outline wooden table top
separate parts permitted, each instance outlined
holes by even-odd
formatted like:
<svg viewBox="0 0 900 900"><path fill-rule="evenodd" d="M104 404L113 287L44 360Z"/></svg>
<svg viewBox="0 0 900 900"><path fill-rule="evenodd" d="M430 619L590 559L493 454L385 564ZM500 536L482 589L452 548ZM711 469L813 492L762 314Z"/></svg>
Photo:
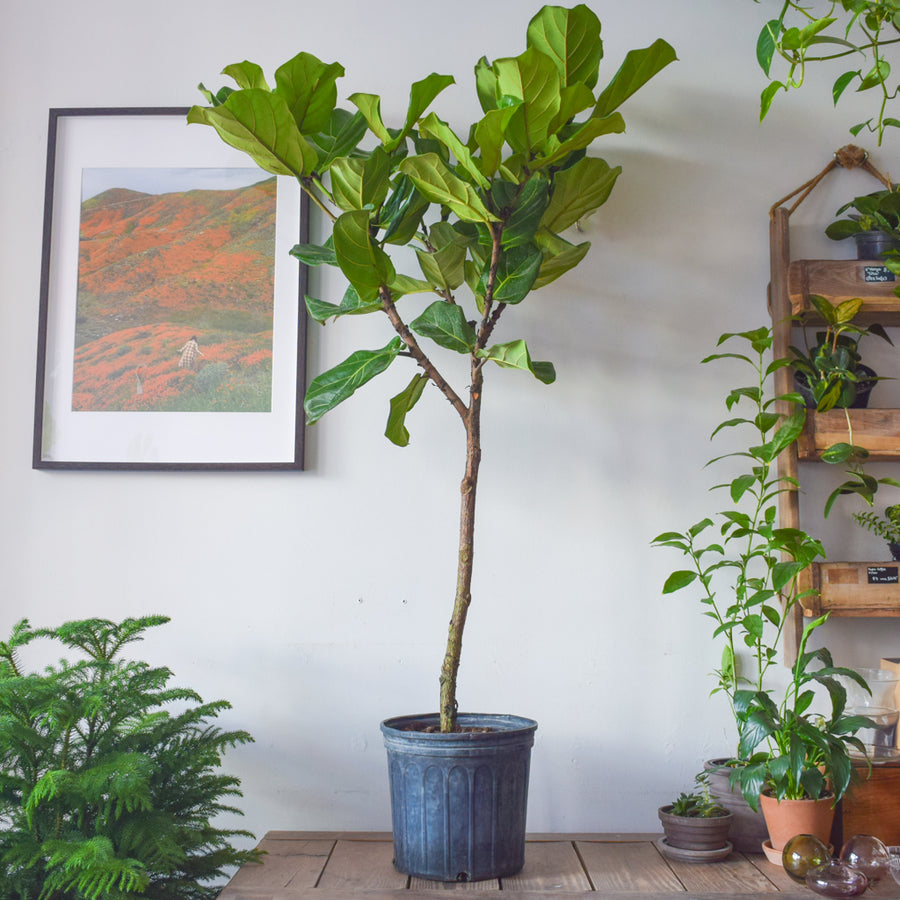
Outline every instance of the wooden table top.
<svg viewBox="0 0 900 900"><path fill-rule="evenodd" d="M475 892L487 900L539 900L543 898L613 898L619 900L692 900L699 898L758 900L780 894L779 900L810 900L818 895L789 878L783 869L768 862L763 855L734 853L724 861L711 864L687 863L665 857L657 845L658 834L586 834L529 835L526 847L526 862L523 871L513 878L464 884L443 884L411 878L394 870L390 833L270 831L258 845L267 853L262 864L243 866L219 895L219 900L433 900L436 892ZM900 886L889 876L864 894L870 900L900 899Z"/></svg>

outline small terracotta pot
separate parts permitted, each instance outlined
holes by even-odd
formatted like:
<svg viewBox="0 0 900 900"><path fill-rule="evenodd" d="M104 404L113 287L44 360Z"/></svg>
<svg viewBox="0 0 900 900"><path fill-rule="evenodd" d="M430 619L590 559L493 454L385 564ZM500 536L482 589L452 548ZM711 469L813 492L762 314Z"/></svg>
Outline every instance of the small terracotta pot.
<svg viewBox="0 0 900 900"><path fill-rule="evenodd" d="M828 845L835 812L833 793L816 800L778 800L767 792L760 795L760 804L766 823L771 844L775 851L781 851L786 843L793 837L799 834L812 834Z"/></svg>

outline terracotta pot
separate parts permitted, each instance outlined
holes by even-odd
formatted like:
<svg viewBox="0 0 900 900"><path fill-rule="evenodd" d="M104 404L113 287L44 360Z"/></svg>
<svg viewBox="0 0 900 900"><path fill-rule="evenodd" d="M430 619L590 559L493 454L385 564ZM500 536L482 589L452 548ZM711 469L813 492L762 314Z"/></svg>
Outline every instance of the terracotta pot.
<svg viewBox="0 0 900 900"><path fill-rule="evenodd" d="M772 848L779 852L791 838L799 834L811 834L817 837L827 845L830 841L830 836L835 813L833 793L816 800L778 800L770 794L764 793L759 797Z"/></svg>
<svg viewBox="0 0 900 900"><path fill-rule="evenodd" d="M727 846L729 829L733 818L732 813L713 817L695 817L674 815L671 811L672 804L659 808L658 815L669 846L678 849L704 851L718 850Z"/></svg>

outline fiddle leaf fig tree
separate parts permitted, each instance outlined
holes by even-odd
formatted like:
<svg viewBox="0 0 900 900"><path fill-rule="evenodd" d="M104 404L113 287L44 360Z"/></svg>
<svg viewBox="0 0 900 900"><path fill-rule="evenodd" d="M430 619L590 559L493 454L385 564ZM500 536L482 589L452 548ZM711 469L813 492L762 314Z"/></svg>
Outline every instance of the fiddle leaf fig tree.
<svg viewBox="0 0 900 900"><path fill-rule="evenodd" d="M385 436L402 447L409 439L407 420L429 383L441 392L460 421L465 437L456 594L440 681L441 730L453 731L457 720L456 683L465 621L471 598L476 498L481 451L480 429L486 370L492 365L529 373L545 385L555 381L554 365L534 358L524 339L493 340L499 324L534 291L551 283L581 262L590 244L573 242L561 234L603 205L621 171L586 152L597 138L625 130L619 106L676 57L665 40L629 52L607 85L597 91L603 48L598 17L584 4L571 8L543 7L528 24L525 51L516 57L478 60L473 74L482 116L465 129L454 128L428 107L455 79L433 73L412 85L406 114L399 126L385 123L380 96L359 92L348 97L354 109L338 108L336 82L344 68L302 52L276 70L272 87L258 65L244 61L223 70L237 85L214 93L199 86L209 105L192 107L188 121L212 126L224 141L247 154L265 171L295 178L332 226L324 245L299 244L291 253L307 265L338 267L349 286L337 302L307 296L307 311L320 324L345 315L375 314L385 317L388 332L381 347L359 350L310 382L305 399L306 422L313 423L400 359L415 368L406 387L390 400ZM454 387L438 368L449 353L468 357L467 385ZM399 271L400 260L419 271Z"/></svg>

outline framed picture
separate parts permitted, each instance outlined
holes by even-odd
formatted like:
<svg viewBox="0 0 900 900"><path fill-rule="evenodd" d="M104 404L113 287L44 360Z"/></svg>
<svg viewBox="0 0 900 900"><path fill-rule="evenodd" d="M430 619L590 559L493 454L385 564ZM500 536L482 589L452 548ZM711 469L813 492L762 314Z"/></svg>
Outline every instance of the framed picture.
<svg viewBox="0 0 900 900"><path fill-rule="evenodd" d="M47 469L301 469L303 465L306 318L303 300L307 271L288 251L306 238L308 209L296 180L269 175L222 141L210 128L186 125L187 108L79 108L50 110L42 262L33 467Z"/></svg>

